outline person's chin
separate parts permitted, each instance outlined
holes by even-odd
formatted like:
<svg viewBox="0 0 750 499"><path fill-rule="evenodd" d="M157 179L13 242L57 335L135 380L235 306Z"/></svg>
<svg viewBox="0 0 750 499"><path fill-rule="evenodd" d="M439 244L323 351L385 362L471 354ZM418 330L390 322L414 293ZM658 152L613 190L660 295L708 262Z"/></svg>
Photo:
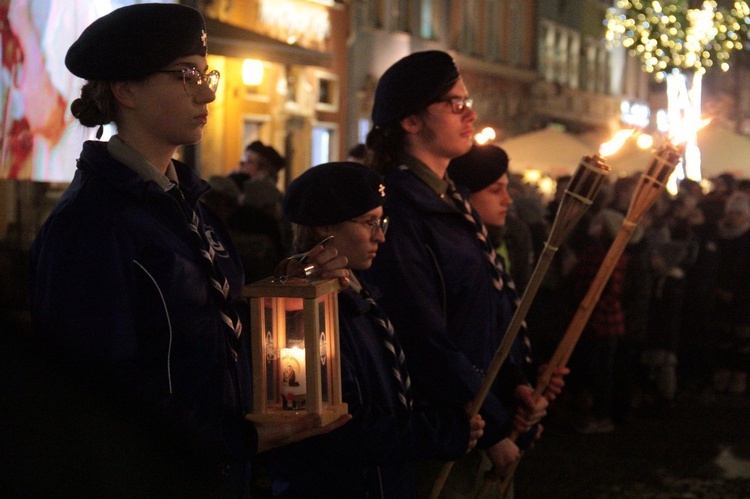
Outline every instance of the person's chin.
<svg viewBox="0 0 750 499"><path fill-rule="evenodd" d="M361 262L355 267L351 267L355 270L367 270L371 267L373 262L373 258L367 258Z"/></svg>

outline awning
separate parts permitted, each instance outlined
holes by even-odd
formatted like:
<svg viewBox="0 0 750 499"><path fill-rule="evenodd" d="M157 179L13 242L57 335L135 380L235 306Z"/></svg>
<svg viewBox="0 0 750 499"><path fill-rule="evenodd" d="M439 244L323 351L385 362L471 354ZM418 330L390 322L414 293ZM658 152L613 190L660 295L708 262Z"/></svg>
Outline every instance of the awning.
<svg viewBox="0 0 750 499"><path fill-rule="evenodd" d="M280 41L212 18L205 18L207 34L209 54L246 59L257 59L285 64L330 67L333 56L329 53L312 50L289 44Z"/></svg>
<svg viewBox="0 0 750 499"><path fill-rule="evenodd" d="M509 156L509 167L512 172L520 173L529 170L539 170L551 176L555 177L566 174L572 174L575 170L583 156L595 154L596 150L587 146L573 135L556 125L550 125L546 128L511 137L499 143Z"/></svg>

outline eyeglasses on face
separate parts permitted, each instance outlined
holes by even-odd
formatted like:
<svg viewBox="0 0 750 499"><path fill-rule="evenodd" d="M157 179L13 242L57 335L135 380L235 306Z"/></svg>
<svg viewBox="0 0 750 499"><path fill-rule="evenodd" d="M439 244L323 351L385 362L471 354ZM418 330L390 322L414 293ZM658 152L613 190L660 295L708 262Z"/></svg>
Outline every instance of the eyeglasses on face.
<svg viewBox="0 0 750 499"><path fill-rule="evenodd" d="M452 113L456 114L460 114L467 108L471 109L473 106L473 99L469 97L462 98L460 97L448 97L435 100L434 103L444 102L445 103L450 103Z"/></svg>
<svg viewBox="0 0 750 499"><path fill-rule="evenodd" d="M389 217L384 217L382 218L378 218L367 220L360 221L358 220L347 220L350 222L370 226L372 238L376 236L378 230L382 231L384 235L387 231L389 224Z"/></svg>
<svg viewBox="0 0 750 499"><path fill-rule="evenodd" d="M215 93L218 87L220 76L219 71L213 70L204 75L202 72L195 68L182 68L184 69L164 70L159 70L160 73L177 73L181 75L184 89L186 93L189 97L195 96L201 89L204 84L213 92Z"/></svg>

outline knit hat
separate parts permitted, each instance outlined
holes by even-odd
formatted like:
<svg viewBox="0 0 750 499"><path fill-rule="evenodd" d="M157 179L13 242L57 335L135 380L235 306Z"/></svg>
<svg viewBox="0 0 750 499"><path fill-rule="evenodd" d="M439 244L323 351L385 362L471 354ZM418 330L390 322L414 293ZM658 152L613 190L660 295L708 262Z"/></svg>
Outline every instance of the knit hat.
<svg viewBox="0 0 750 499"><path fill-rule="evenodd" d="M401 120L419 111L435 101L457 81L460 76L454 61L448 53L434 50L413 53L401 59L388 68L381 77L376 88L372 113L372 121L375 126L384 126Z"/></svg>
<svg viewBox="0 0 750 499"><path fill-rule="evenodd" d="M285 218L294 223L311 227L331 225L355 218L383 205L385 194L385 189L380 175L370 168L356 162L331 162L312 167L291 182L282 201L282 210Z"/></svg>
<svg viewBox="0 0 750 499"><path fill-rule="evenodd" d="M507 172L509 160L507 153L499 147L490 144L480 145L474 144L468 153L451 160L448 169L448 175L455 184L467 186L472 194L477 192L494 183Z"/></svg>
<svg viewBox="0 0 750 499"><path fill-rule="evenodd" d="M147 3L122 7L96 20L86 28L69 49L65 58L65 65L74 75L89 80L118 81L138 80L163 68L178 58L193 55L205 56L207 52L206 36L204 19L198 10L178 4Z"/></svg>

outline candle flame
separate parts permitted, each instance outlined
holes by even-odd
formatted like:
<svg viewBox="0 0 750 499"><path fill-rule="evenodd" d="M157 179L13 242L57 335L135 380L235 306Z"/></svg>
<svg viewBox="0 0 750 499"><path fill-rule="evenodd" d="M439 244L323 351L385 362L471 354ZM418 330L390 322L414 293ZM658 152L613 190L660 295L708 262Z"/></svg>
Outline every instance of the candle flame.
<svg viewBox="0 0 750 499"><path fill-rule="evenodd" d="M603 143L599 149L599 154L606 157L613 154L619 150L624 144L627 139L636 131L632 129L625 129L617 132L613 138L607 142Z"/></svg>

